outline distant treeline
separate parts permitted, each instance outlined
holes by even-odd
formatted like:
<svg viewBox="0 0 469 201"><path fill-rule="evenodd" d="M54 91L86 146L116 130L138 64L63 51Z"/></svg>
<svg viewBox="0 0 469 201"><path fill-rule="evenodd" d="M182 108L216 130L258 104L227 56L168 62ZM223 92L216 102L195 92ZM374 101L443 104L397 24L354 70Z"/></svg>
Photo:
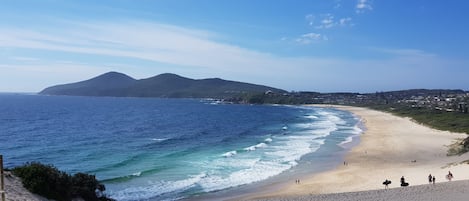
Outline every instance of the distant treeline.
<svg viewBox="0 0 469 201"><path fill-rule="evenodd" d="M319 103L313 98L320 94L316 92L307 92L285 93L281 93L267 92L265 93L249 93L239 96L232 98L225 99L226 101L236 103L260 104L286 104L291 105L308 104Z"/></svg>

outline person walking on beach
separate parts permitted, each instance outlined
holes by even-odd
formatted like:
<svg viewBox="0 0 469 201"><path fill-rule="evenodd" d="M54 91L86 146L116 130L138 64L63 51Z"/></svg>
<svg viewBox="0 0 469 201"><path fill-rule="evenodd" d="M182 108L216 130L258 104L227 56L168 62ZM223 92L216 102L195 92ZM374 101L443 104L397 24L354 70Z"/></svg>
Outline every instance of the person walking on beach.
<svg viewBox="0 0 469 201"><path fill-rule="evenodd" d="M388 189L389 188L388 185L391 184L391 181L387 179L383 182L383 185L385 185L385 189Z"/></svg>
<svg viewBox="0 0 469 201"><path fill-rule="evenodd" d="M453 177L453 174L449 171L447 176L446 176L449 181L451 181Z"/></svg>
<svg viewBox="0 0 469 201"><path fill-rule="evenodd" d="M436 179L434 175L432 178L432 183L435 184L435 181Z"/></svg>
<svg viewBox="0 0 469 201"><path fill-rule="evenodd" d="M431 174L429 174L428 179L430 185L432 182L432 178L433 178Z"/></svg>

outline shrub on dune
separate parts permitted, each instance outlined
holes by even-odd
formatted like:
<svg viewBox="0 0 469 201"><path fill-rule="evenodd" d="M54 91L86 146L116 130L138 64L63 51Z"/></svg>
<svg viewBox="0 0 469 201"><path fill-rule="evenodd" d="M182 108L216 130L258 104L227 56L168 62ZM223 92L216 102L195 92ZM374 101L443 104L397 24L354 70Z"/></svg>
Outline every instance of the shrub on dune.
<svg viewBox="0 0 469 201"><path fill-rule="evenodd" d="M46 165L36 162L32 162L13 169L13 173L20 178L25 188L32 192L47 198L61 201L72 200L72 198L81 198L88 201L98 201L100 200L111 201L112 199L106 197L103 192L106 188L96 180L95 176L83 173L78 173L72 176L62 171L51 165Z"/></svg>

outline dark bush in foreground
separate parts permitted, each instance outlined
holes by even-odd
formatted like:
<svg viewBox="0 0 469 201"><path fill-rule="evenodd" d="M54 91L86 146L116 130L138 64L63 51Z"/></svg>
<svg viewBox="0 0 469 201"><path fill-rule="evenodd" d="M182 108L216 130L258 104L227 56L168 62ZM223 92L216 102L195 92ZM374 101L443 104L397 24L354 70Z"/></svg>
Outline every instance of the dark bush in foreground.
<svg viewBox="0 0 469 201"><path fill-rule="evenodd" d="M27 163L26 165L14 168L13 172L16 176L20 177L25 188L32 192L43 196L47 198L62 201L72 200L72 198L82 198L87 201L99 201L103 200L108 201L113 200L106 197L102 191L105 191L104 185L101 185L96 179L94 175L90 175L83 173L78 173L72 176L58 169L51 165L46 165L34 162L32 163Z"/></svg>

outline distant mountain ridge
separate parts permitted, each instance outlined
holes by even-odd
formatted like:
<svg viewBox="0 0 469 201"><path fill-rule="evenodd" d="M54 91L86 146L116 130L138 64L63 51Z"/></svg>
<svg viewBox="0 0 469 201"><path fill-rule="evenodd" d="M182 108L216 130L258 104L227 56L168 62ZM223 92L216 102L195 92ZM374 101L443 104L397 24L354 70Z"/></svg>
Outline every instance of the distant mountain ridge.
<svg viewBox="0 0 469 201"><path fill-rule="evenodd" d="M162 74L149 78L137 80L125 74L117 72L109 72L87 80L68 84L52 86L43 90L38 94L49 95L95 96L130 97L153 97L176 98L229 98L238 96L243 94L258 93L262 93L269 91L280 93L287 93L283 90L266 86L240 82L224 80L219 78L199 79L192 79L169 73Z"/></svg>

